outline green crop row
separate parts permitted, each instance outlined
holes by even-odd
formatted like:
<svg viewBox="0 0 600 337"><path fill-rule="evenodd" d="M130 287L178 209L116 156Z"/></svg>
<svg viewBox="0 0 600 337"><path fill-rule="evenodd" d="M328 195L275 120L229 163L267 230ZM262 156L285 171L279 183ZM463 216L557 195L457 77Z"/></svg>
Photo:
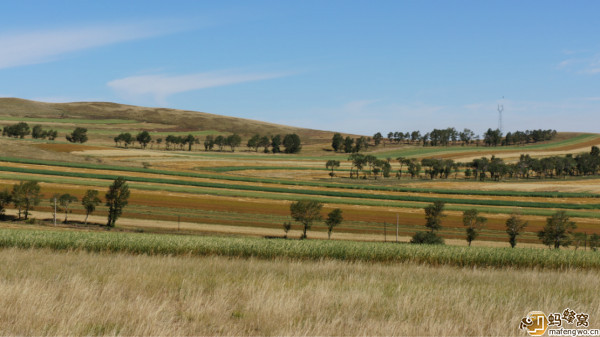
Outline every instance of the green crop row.
<svg viewBox="0 0 600 337"><path fill-rule="evenodd" d="M124 176L128 181L137 182L165 184L184 186L205 187L212 188L262 192L283 193L317 196L323 196L349 198L383 200L417 202L422 202L426 203L440 200L450 204L469 205L503 206L508 207L547 208L570 209L600 209L600 204L583 204L561 203L535 202L504 200L498 200L458 199L403 195L395 195L375 194L319 190L309 190L266 186L246 185L242 185L208 182L190 181L171 179L142 177L134 176ZM4 167L0 166L0 171L17 172L21 173L72 177L94 179L111 180L116 179L114 175L75 172L64 172L14 167Z"/></svg>
<svg viewBox="0 0 600 337"><path fill-rule="evenodd" d="M41 248L60 250L80 250L94 252L111 252L156 255L187 255L198 256L217 255L246 258L252 257L266 259L286 258L315 260L328 259L355 261L388 262L386 263L407 262L435 265L450 265L463 267L526 268L569 269L600 269L600 254L592 251L553 250L545 249L438 246L344 241L267 239L205 236L191 236L131 233L62 231L51 231L0 229L0 247Z"/></svg>
<svg viewBox="0 0 600 337"><path fill-rule="evenodd" d="M20 158L0 157L0 161L38 165L44 165L62 167L79 168L129 172L158 174L170 176L176 176L246 182L267 183L284 185L350 189L397 192L431 193L455 195L507 196L518 196L552 198L600 198L600 194L580 192L539 192L505 191L469 190L459 190L437 189L397 187L389 186L377 186L358 184L350 184L321 182L299 181L283 180L262 178L246 177L240 177L221 175L207 174L161 170L132 167L113 166L88 163L70 163Z"/></svg>

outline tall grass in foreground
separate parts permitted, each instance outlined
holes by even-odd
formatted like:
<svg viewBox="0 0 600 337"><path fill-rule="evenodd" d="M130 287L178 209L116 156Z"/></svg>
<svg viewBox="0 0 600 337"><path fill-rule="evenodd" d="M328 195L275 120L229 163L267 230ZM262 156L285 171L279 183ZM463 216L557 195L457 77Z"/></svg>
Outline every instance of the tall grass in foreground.
<svg viewBox="0 0 600 337"><path fill-rule="evenodd" d="M200 256L215 255L237 257L254 257L264 259L287 258L309 260L329 259L351 261L388 262L406 262L435 265L498 267L565 269L569 268L586 269L600 269L600 252L540 249L524 249L473 247L439 246L343 241L295 240L202 236L188 236L157 234L99 232L53 231L0 229L0 247L39 248L48 248L56 250L79 250L95 252L114 252L155 255L187 255Z"/></svg>
<svg viewBox="0 0 600 337"><path fill-rule="evenodd" d="M519 322L529 311L562 312L566 307L589 314L590 329L600 327L600 297L596 295L600 284L600 270L562 272L554 270L433 267L408 263L389 264L327 260L318 261L243 259L223 257L157 256L33 250L0 249L0 335L16 335L87 336L91 335L164 336L215 335L237 336L260 335L314 335L401 336L408 335L453 336L527 335L518 329Z"/></svg>

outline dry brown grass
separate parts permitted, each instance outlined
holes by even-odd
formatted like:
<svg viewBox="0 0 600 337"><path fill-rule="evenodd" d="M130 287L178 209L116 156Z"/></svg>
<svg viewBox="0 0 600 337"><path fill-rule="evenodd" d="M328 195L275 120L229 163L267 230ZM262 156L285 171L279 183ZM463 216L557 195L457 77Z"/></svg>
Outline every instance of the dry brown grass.
<svg viewBox="0 0 600 337"><path fill-rule="evenodd" d="M474 269L401 264L350 263L330 260L314 261L235 259L216 257L193 257L141 256L36 250L5 249L0 251L0 334L11 335L520 335L519 320L530 311L558 312L568 308L589 314L591 326L597 328L600 317L600 298L596 295L600 284L599 271L561 271Z"/></svg>

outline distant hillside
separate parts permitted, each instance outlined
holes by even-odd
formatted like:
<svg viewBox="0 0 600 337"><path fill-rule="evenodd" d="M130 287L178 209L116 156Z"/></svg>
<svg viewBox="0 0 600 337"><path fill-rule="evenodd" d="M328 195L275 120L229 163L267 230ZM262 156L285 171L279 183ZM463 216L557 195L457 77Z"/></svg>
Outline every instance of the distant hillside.
<svg viewBox="0 0 600 337"><path fill-rule="evenodd" d="M183 131L212 130L236 133L246 137L257 133L265 135L293 133L299 134L305 143L321 142L332 137L333 132L300 128L246 119L218 115L202 112L161 108L143 107L105 102L46 103L15 98L0 98L0 115L17 117L48 118L60 119L64 118L101 119L127 119L142 122L170 125L176 130Z"/></svg>

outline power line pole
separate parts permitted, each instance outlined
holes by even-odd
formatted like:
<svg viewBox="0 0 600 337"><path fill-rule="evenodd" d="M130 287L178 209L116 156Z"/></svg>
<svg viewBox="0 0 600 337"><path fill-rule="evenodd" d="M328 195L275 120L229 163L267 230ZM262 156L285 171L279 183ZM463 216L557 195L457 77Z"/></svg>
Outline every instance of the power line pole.
<svg viewBox="0 0 600 337"><path fill-rule="evenodd" d="M398 230L399 226L399 215L397 212L397 218L396 233L396 243L398 243L398 232L399 228Z"/></svg>
<svg viewBox="0 0 600 337"><path fill-rule="evenodd" d="M54 197L54 206L53 223L55 227L56 225L56 220L57 204L56 206L57 199L58 198Z"/></svg>
<svg viewBox="0 0 600 337"><path fill-rule="evenodd" d="M504 109L503 104L498 104L498 108L497 109L499 114L498 119L498 130L503 131L502 114L502 113ZM504 99L504 96L501 98Z"/></svg>

